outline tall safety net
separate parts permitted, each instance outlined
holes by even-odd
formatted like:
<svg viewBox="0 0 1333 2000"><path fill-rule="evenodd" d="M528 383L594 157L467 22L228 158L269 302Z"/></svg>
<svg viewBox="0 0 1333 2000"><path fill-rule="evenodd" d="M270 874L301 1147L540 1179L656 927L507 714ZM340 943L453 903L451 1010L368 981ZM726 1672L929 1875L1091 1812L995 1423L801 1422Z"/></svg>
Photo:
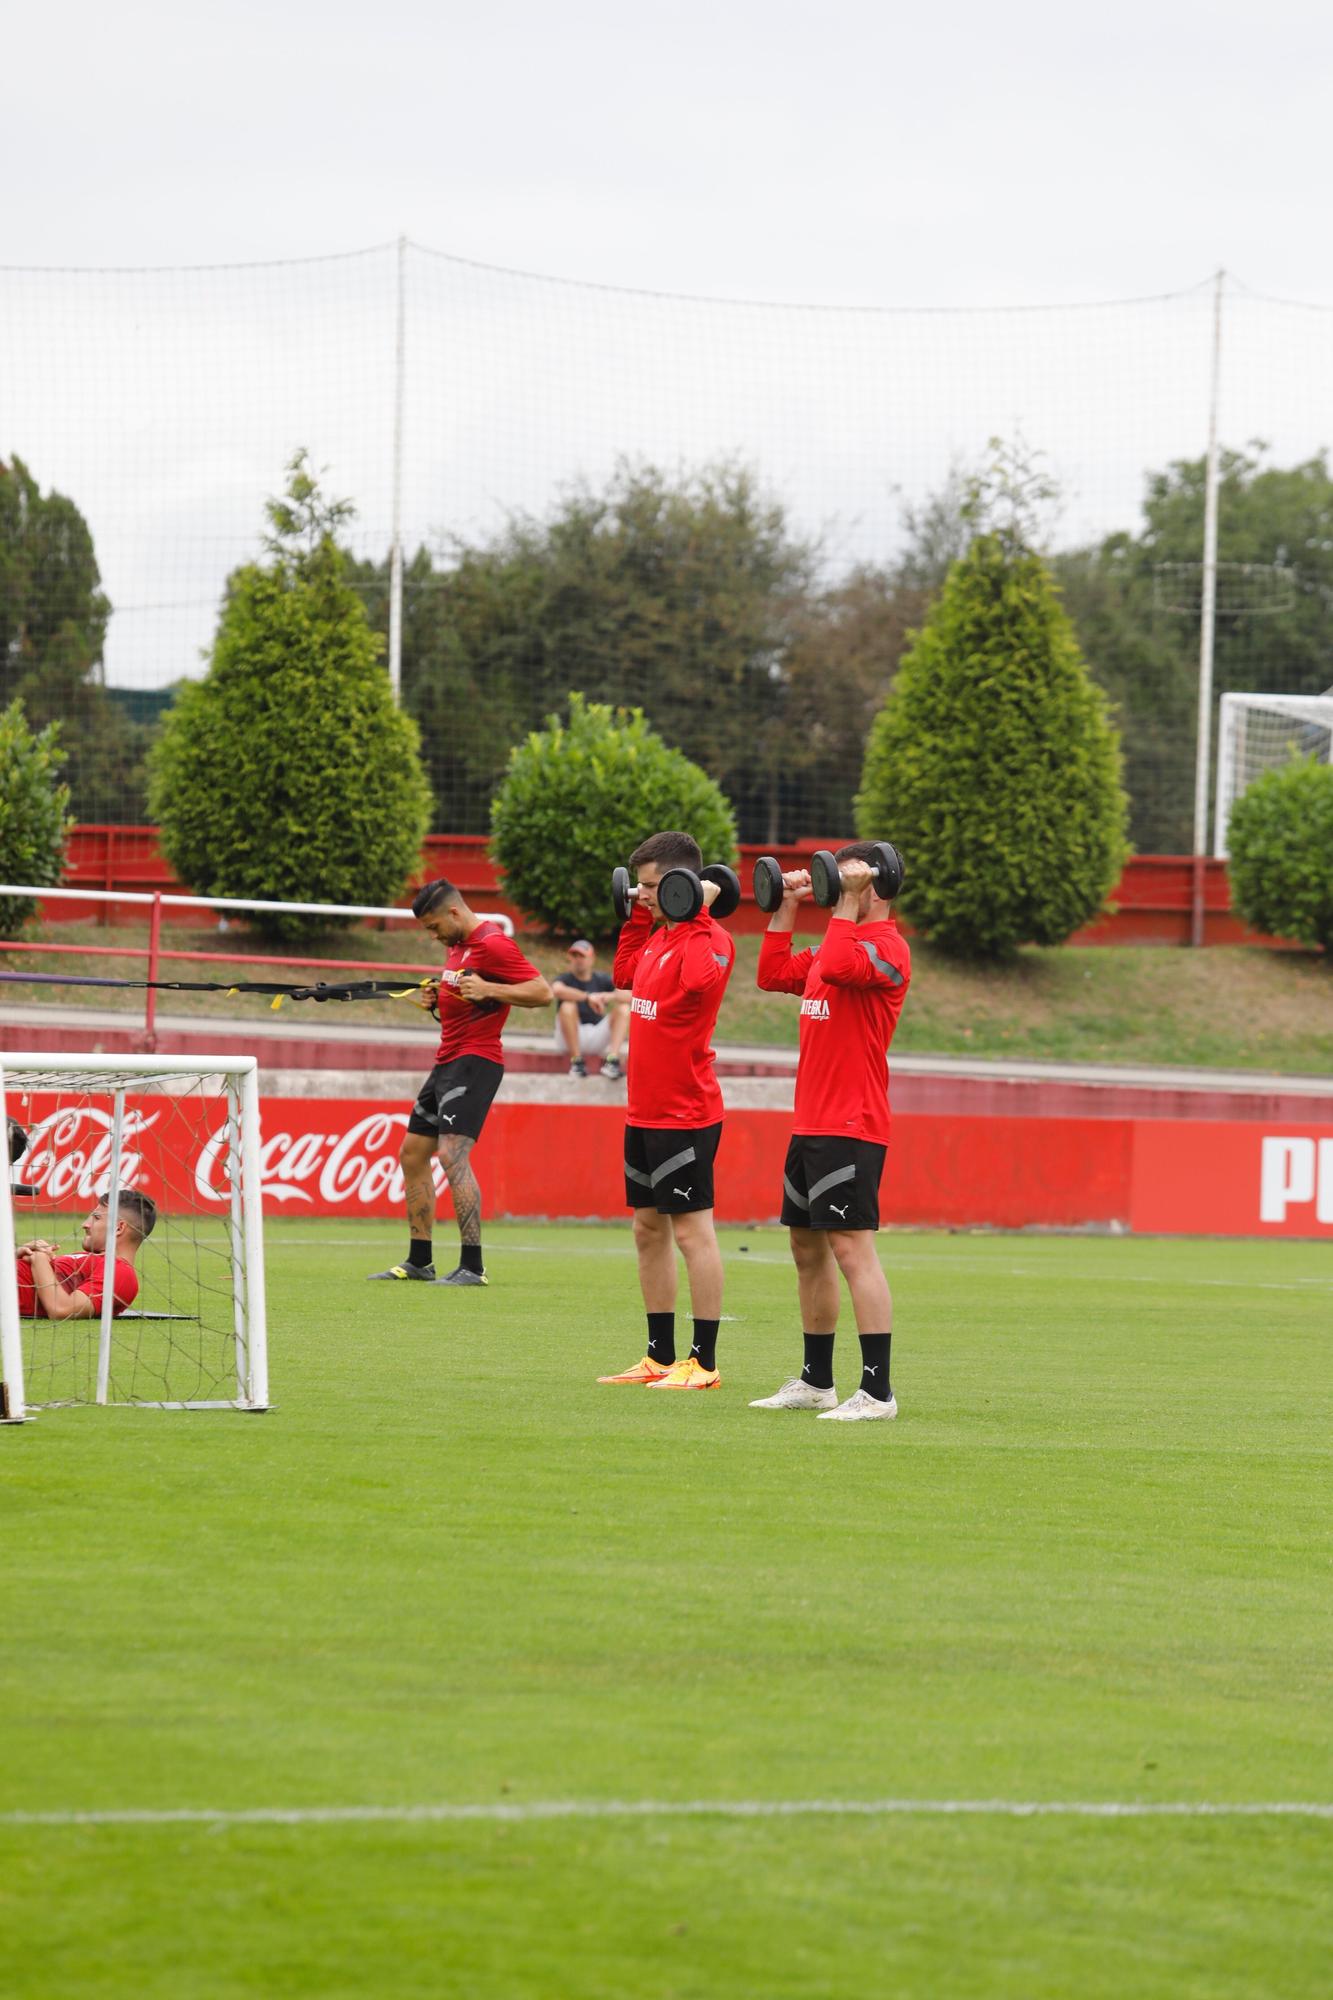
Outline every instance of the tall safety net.
<svg viewBox="0 0 1333 2000"><path fill-rule="evenodd" d="M133 1404L176 1409L259 1409L267 1406L267 1351L255 1059L236 1059L217 1072L178 1058L36 1057L0 1054L0 1079L11 1138L9 1184L0 1196L0 1311L7 1413L12 1420L34 1409L83 1404ZM50 1310L35 1277L32 1246L42 1246L60 1290L86 1299L95 1310L77 1317Z"/></svg>
<svg viewBox="0 0 1333 2000"><path fill-rule="evenodd" d="M132 738L98 762L89 731L74 741L75 808L83 819L143 817L142 748L176 682L202 671L228 573L262 553L263 507L298 447L358 512L345 537L370 616L387 633L389 553L397 520L405 565L402 696L421 721L438 831L482 832L508 749L573 690L632 702L725 785L750 839L847 833L866 729L959 541L958 499L998 436L1030 455L1059 492L1036 521L1092 669L1118 707L1140 849L1190 844L1202 517L1201 468L1208 431L1215 296L1211 280L1142 300L1026 308L836 307L679 297L562 281L393 242L353 254L270 265L125 271L0 270L0 533L19 460L42 493L67 495L89 525L108 608L61 624L67 662L77 634ZM1317 693L1328 537L1317 530L1328 470L1307 480L1310 522L1267 546L1246 498L1261 470L1310 467L1333 441L1333 319L1328 311L1261 297L1228 281L1222 301L1220 558L1247 575L1218 609L1217 688ZM717 531L711 571L662 497L683 491ZM28 621L27 655L0 642L1 694L20 690L36 627Z"/></svg>

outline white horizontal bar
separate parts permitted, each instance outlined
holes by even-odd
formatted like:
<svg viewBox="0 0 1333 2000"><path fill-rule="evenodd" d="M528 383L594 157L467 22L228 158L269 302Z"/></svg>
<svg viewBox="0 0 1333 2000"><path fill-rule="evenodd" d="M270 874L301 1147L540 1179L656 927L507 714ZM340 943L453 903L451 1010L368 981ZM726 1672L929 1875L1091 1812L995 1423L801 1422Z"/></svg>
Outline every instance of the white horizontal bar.
<svg viewBox="0 0 1333 2000"><path fill-rule="evenodd" d="M170 1055L166 1056L45 1051L0 1051L0 1072L38 1071L48 1073L75 1070L97 1075L126 1073L150 1076L245 1075L258 1070L258 1059L253 1056L200 1054L196 1056Z"/></svg>
<svg viewBox="0 0 1333 2000"><path fill-rule="evenodd" d="M226 911L286 912L297 914L320 914L374 918L415 920L410 908L379 906L360 906L219 898L163 893L159 895L138 892L32 885L0 885L0 896L13 896L122 903L144 906L211 908ZM512 934L512 920L500 913L473 912L483 920L499 924Z"/></svg>
<svg viewBox="0 0 1333 2000"><path fill-rule="evenodd" d="M1068 1818L1103 1820L1154 1818L1284 1818L1333 1819L1333 1802L1115 1801L1040 1801L884 1799L878 1800L638 1801L549 1801L381 1806L269 1807L229 1810L195 1808L16 1811L0 1813L0 1826L35 1827L214 1825L320 1825L358 1823L520 1822L683 1818L770 1819L844 1816L862 1818L919 1817Z"/></svg>

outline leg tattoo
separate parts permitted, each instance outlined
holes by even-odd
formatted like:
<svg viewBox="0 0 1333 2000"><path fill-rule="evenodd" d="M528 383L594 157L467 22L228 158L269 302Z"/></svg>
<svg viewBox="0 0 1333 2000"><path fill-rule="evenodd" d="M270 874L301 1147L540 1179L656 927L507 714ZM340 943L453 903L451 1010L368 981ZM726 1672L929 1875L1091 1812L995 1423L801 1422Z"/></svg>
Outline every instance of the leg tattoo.
<svg viewBox="0 0 1333 2000"><path fill-rule="evenodd" d="M462 1137L443 1141L440 1147L440 1156L445 1167L452 1196L462 1245L478 1245L481 1240L481 1193L469 1159L474 1140Z"/></svg>

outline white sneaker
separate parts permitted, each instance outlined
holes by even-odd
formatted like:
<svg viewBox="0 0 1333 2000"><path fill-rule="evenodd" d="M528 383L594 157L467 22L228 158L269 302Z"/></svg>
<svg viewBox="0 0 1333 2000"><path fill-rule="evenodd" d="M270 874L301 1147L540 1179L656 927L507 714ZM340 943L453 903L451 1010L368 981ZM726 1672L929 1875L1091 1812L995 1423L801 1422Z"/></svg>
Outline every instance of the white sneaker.
<svg viewBox="0 0 1333 2000"><path fill-rule="evenodd" d="M875 1398L863 1389L859 1388L850 1398L836 1407L822 1410L820 1419L853 1421L897 1418L898 1410L896 1399L891 1395L887 1402Z"/></svg>
<svg viewBox="0 0 1333 2000"><path fill-rule="evenodd" d="M833 1412L837 1403L836 1388L816 1388L797 1377L788 1381L770 1398L752 1400L750 1407L765 1409Z"/></svg>

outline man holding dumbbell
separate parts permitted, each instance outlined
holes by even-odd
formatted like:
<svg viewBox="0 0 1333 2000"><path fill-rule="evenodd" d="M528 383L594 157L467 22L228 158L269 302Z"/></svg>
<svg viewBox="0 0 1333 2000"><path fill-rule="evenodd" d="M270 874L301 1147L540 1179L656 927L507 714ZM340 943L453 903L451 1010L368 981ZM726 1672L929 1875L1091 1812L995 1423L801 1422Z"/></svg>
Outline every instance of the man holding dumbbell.
<svg viewBox="0 0 1333 2000"><path fill-rule="evenodd" d="M880 1185L889 1134L887 1053L911 979L910 951L890 908L904 878L901 859L889 843L857 842L814 856L811 870L782 873L774 861L761 861L756 868L755 897L771 914L756 974L761 989L801 995L800 1048L796 1080L794 1129L784 1167L782 1221L789 1229L805 1332L802 1372L752 1408L813 1411L833 1420L891 1419L898 1413L889 1378L893 1299L876 1250ZM840 1301L839 1273L850 1289L862 1354L861 1384L841 1403L834 1387L833 1352ZM798 904L810 896L832 911L821 945L793 954L792 935Z"/></svg>
<svg viewBox="0 0 1333 2000"><path fill-rule="evenodd" d="M665 1390L706 1390L720 1387L716 1353L724 1274L713 1222L713 1166L722 1130L723 1106L710 1039L734 960L734 945L712 912L735 909L740 886L727 868L701 869L701 851L690 834L663 831L642 842L630 857L639 885L631 889L625 870L616 870L613 895L623 923L614 963L615 987L632 989L625 1145L626 1204L633 1210L635 1244L647 1323L647 1352L637 1364L600 1382ZM687 1264L694 1338L687 1357L676 1360L677 1248Z"/></svg>

